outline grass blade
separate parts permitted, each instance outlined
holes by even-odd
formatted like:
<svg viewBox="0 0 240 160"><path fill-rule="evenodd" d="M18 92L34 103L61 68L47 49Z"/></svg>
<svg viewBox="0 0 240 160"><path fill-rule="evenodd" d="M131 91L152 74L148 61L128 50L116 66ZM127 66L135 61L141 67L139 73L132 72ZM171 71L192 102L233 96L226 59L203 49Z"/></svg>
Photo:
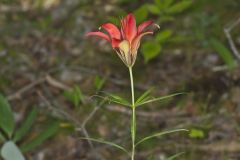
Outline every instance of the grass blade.
<svg viewBox="0 0 240 160"><path fill-rule="evenodd" d="M82 92L79 86L76 85L72 90L66 90L64 93L64 95L68 101L69 100L72 104L73 103L75 107L79 107L80 103L84 103L85 102L83 93Z"/></svg>
<svg viewBox="0 0 240 160"><path fill-rule="evenodd" d="M24 144L20 147L23 152L25 152L29 151L42 144L43 142L56 134L59 128L59 123L58 121L54 121L50 123L48 123L48 126L39 134L34 138L28 142L29 143Z"/></svg>
<svg viewBox="0 0 240 160"><path fill-rule="evenodd" d="M135 146L136 146L142 143L147 140L157 137L158 137L172 133L186 131L184 132L188 132L188 130L184 129L175 129L177 130L166 131L154 134L146 137L137 142Z"/></svg>
<svg viewBox="0 0 240 160"><path fill-rule="evenodd" d="M178 153L166 159L169 160L173 160L178 157L184 154L186 152L182 152Z"/></svg>
<svg viewBox="0 0 240 160"><path fill-rule="evenodd" d="M0 128L7 134L8 138L11 138L12 135L14 130L15 124L13 113L9 104L7 100L0 94Z"/></svg>
<svg viewBox="0 0 240 160"><path fill-rule="evenodd" d="M0 130L0 143L5 141L6 140L4 136L1 132Z"/></svg>
<svg viewBox="0 0 240 160"><path fill-rule="evenodd" d="M99 139L91 138L79 138L85 140L90 140L91 141L100 143L112 146L128 154L129 156L129 152L123 147L117 144L107 141Z"/></svg>
<svg viewBox="0 0 240 160"><path fill-rule="evenodd" d="M34 107L31 112L27 115L27 117L24 122L23 122L21 126L16 132L14 138L13 137L14 142L16 142L23 138L30 129L33 123L36 118L38 112L36 108Z"/></svg>
<svg viewBox="0 0 240 160"><path fill-rule="evenodd" d="M234 67L235 66L236 66L234 58L231 51L227 48L226 48L224 44L218 40L214 38L213 37L210 41L211 46L212 44L213 49L217 51L217 52L223 60L228 66L230 69Z"/></svg>
<svg viewBox="0 0 240 160"><path fill-rule="evenodd" d="M145 104L154 102L159 101L166 99L171 98L175 96L184 94L186 93L176 93L169 95L155 98L145 101L141 103L136 104L136 106L140 106Z"/></svg>
<svg viewBox="0 0 240 160"><path fill-rule="evenodd" d="M102 78L98 76L96 76L94 81L94 85L97 91L100 91L105 83L106 82L106 78Z"/></svg>

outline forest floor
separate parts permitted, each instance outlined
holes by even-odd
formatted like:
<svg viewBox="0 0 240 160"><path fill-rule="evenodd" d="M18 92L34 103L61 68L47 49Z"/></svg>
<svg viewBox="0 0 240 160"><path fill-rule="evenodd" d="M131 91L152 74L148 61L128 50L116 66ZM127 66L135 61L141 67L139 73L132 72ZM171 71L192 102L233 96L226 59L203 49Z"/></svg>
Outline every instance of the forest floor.
<svg viewBox="0 0 240 160"><path fill-rule="evenodd" d="M103 138L129 147L130 137L130 109L110 103L103 103L92 95L102 94L102 91L114 93L130 99L129 80L127 69L105 41L101 41L85 38L84 33L96 29L99 23L95 20L95 15L101 18L106 17L100 8L88 13L91 2L85 2L81 5L72 5L78 1L71 0L73 4L66 4L62 2L50 9L33 9L29 6L10 4L5 4L0 6L0 37L0 92L7 97L15 113L17 123L21 122L29 111L35 106L40 110L40 114L30 136L30 140L43 125L43 120L50 118L61 120L61 126L58 134L27 154L28 159L39 160L97 160L111 159L113 154L118 160L126 160L126 155L106 145L89 142L79 138L86 136ZM146 64L140 52L134 70L136 93L138 97L149 88L153 88L153 96L162 96L178 92L187 93L158 103L153 103L141 108L137 112L138 137L143 137L152 133L179 128L189 129L190 133L178 133L151 140L137 149L137 160L145 160L152 154L154 159L162 159L179 152L186 152L178 159L187 160L240 160L240 154L240 66L230 69L221 66L226 66L217 53L211 49L202 47L200 43L192 42L186 44L168 45L159 56ZM81 97L73 99L66 95L72 91L81 90ZM235 38L237 47L240 47L239 34ZM104 1L94 3L96 9ZM116 7L113 1L110 7ZM220 37L224 37L223 31ZM97 94L96 89L101 90Z"/></svg>

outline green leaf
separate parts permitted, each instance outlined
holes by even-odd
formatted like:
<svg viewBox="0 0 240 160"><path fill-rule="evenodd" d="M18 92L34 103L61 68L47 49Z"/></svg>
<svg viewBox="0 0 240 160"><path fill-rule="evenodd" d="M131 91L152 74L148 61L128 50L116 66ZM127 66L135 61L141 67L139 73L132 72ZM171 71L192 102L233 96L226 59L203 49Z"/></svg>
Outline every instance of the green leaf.
<svg viewBox="0 0 240 160"><path fill-rule="evenodd" d="M95 77L94 85L97 91L101 90L106 80L105 78L102 78L98 76Z"/></svg>
<svg viewBox="0 0 240 160"><path fill-rule="evenodd" d="M6 140L4 136L1 132L0 130L0 143L5 141Z"/></svg>
<svg viewBox="0 0 240 160"><path fill-rule="evenodd" d="M171 98L175 96L184 94L186 93L175 93L173 94L172 94L165 96L154 98L151 99L143 102L141 102L137 104L136 103L136 107L140 106L145 104L154 102L159 101L166 99Z"/></svg>
<svg viewBox="0 0 240 160"><path fill-rule="evenodd" d="M178 157L184 154L186 152L182 152L178 153L166 159L169 160L173 160Z"/></svg>
<svg viewBox="0 0 240 160"><path fill-rule="evenodd" d="M177 3L168 8L167 13L174 14L179 13L185 10L191 6L192 4L192 0L184 0L182 1Z"/></svg>
<svg viewBox="0 0 240 160"><path fill-rule="evenodd" d="M106 21L110 22L117 25L118 26L120 25L120 22L119 22L119 17L116 17L116 16L108 16ZM121 17L123 17L123 15L120 14L119 15L121 15ZM126 15L124 14L124 15Z"/></svg>
<svg viewBox="0 0 240 160"><path fill-rule="evenodd" d="M203 130L198 129L194 128L190 130L189 137L192 138L200 138L200 139L205 137L205 135L203 131Z"/></svg>
<svg viewBox="0 0 240 160"><path fill-rule="evenodd" d="M210 43L212 46L214 50L216 50L219 55L228 66L230 69L234 67L235 67L236 64L231 52L228 48L226 48L224 44L218 40L214 38L213 37L210 41Z"/></svg>
<svg viewBox="0 0 240 160"><path fill-rule="evenodd" d="M15 125L13 113L9 104L7 100L0 94L0 128L7 134L8 138L11 138L12 135L14 130Z"/></svg>
<svg viewBox="0 0 240 160"><path fill-rule="evenodd" d="M147 4L147 8L149 12L153 14L158 15L162 12L161 11L159 7L153 4Z"/></svg>
<svg viewBox="0 0 240 160"><path fill-rule="evenodd" d="M175 129L177 130L166 131L154 134L146 137L137 142L135 145L136 146L142 143L147 140L157 137L161 137L161 136L173 133L178 132L184 132L182 131L188 132L188 130L184 129Z"/></svg>
<svg viewBox="0 0 240 160"><path fill-rule="evenodd" d="M194 40L195 39L191 36L179 35L174 35L176 36L172 36L168 41L168 42L175 43L185 43L183 42L188 43L186 42L190 43L189 42Z"/></svg>
<svg viewBox="0 0 240 160"><path fill-rule="evenodd" d="M83 102L84 102L84 97L82 92L79 86L75 86L73 92L73 100L74 104L76 107L79 106L80 103Z"/></svg>
<svg viewBox="0 0 240 160"><path fill-rule="evenodd" d="M101 139L89 138L80 138L80 139L93 141L96 142L109 145L121 150L122 151L128 154L129 156L129 152L123 147L117 144L107 141Z"/></svg>
<svg viewBox="0 0 240 160"><path fill-rule="evenodd" d="M83 103L84 101L84 95L83 95L79 86L76 86L72 89L74 90L69 91L65 91L64 94L65 97L74 104L75 107L78 107L82 101Z"/></svg>
<svg viewBox="0 0 240 160"><path fill-rule="evenodd" d="M141 49L145 62L146 63L158 56L160 53L162 48L161 45L155 42L146 42L142 45Z"/></svg>
<svg viewBox="0 0 240 160"><path fill-rule="evenodd" d="M155 3L158 7L162 7L164 3L164 1L160 0L154 0Z"/></svg>
<svg viewBox="0 0 240 160"><path fill-rule="evenodd" d="M156 0L154 1L158 8L162 11L163 10L164 11L168 9L172 4L174 0Z"/></svg>
<svg viewBox="0 0 240 160"><path fill-rule="evenodd" d="M147 18L148 14L147 6L146 5L142 5L142 6L138 8L138 9L134 11L134 16L135 14L136 20L137 22L141 22L145 20Z"/></svg>
<svg viewBox="0 0 240 160"><path fill-rule="evenodd" d="M38 111L36 111L38 110L34 107L30 113L28 114L26 118L21 125L22 126L18 129L17 129L15 134L13 138L14 142L16 142L22 139L30 129L35 120L37 116Z"/></svg>
<svg viewBox="0 0 240 160"><path fill-rule="evenodd" d="M111 102L112 102L126 106L131 107L131 105L128 101L121 97L110 93L107 93L107 97L103 98L105 99Z"/></svg>
<svg viewBox="0 0 240 160"><path fill-rule="evenodd" d="M165 22L170 22L175 20L176 18L174 16L170 15L162 15L160 19L159 17L160 24L164 23Z"/></svg>
<svg viewBox="0 0 240 160"><path fill-rule="evenodd" d="M166 29L160 32L156 35L156 40L161 43L165 42L167 40L172 36L173 32L173 31L169 29Z"/></svg>
<svg viewBox="0 0 240 160"><path fill-rule="evenodd" d="M145 102L147 100L149 100L150 96L149 96L153 89L151 88L149 89L142 94L136 101L135 103L137 106L137 104Z"/></svg>
<svg viewBox="0 0 240 160"><path fill-rule="evenodd" d="M166 8L170 7L172 4L174 0L164 0L162 5ZM161 1L163 0L158 0Z"/></svg>
<svg viewBox="0 0 240 160"><path fill-rule="evenodd" d="M58 132L59 126L59 122L55 120L56 121L49 122L45 129L35 137L29 141L30 142L24 144L20 147L23 152L26 152L31 150L40 145L45 141L53 136Z"/></svg>
<svg viewBox="0 0 240 160"><path fill-rule="evenodd" d="M1 156L2 156L4 160L25 160L24 156L23 155L19 149L14 142L10 141L9 141L7 142L6 142L3 146L1 150Z"/></svg>

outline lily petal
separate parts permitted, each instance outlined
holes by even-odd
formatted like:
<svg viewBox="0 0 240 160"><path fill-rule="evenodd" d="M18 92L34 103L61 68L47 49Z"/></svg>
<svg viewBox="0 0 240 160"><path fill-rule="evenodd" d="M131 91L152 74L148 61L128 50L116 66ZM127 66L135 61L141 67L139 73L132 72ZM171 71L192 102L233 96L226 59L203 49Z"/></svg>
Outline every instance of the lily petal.
<svg viewBox="0 0 240 160"><path fill-rule="evenodd" d="M107 24L103 24L101 27L107 31L111 37L113 40L113 38L116 39L121 39L121 35L119 30L114 24L110 23L105 23Z"/></svg>
<svg viewBox="0 0 240 160"><path fill-rule="evenodd" d="M131 13L129 14L123 19L121 23L122 23L122 33L125 37L124 38L129 41L130 45L132 41L135 37L136 37L137 33L136 21L134 15Z"/></svg>
<svg viewBox="0 0 240 160"><path fill-rule="evenodd" d="M155 32L151 31L146 31L148 32L144 32L138 35L133 41L131 47L132 54L136 54L137 51L140 45L141 38L146 35L148 34L152 34Z"/></svg>
<svg viewBox="0 0 240 160"><path fill-rule="evenodd" d="M86 36L97 36L106 40L109 42L111 42L110 38L109 37L109 36L104 33L100 32L90 32L86 33Z"/></svg>
<svg viewBox="0 0 240 160"><path fill-rule="evenodd" d="M111 44L113 48L118 48L121 41L122 40L116 39L113 38Z"/></svg>
<svg viewBox="0 0 240 160"><path fill-rule="evenodd" d="M144 29L154 23L153 22L152 20L147 20L149 21L145 21L138 26L138 34L142 34L140 33L143 32Z"/></svg>

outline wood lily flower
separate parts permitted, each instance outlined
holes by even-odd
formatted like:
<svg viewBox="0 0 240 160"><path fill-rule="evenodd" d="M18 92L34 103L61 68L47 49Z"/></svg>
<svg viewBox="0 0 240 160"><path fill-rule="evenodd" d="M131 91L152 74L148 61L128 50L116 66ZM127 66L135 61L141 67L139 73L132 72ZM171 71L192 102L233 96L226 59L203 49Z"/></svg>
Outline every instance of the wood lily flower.
<svg viewBox="0 0 240 160"><path fill-rule="evenodd" d="M121 24L120 29L115 25L111 23L106 23L101 26L100 29L104 29L107 33L99 32L101 31L93 32L89 32L85 35L88 36L97 36L106 40L110 43L111 43L112 47L117 53L120 58L125 64L127 67L131 67L134 65L136 58L138 49L140 45L141 38L145 35L149 34L153 34L155 32L151 29L147 29L146 31L146 28L150 26L154 26L160 29L159 25L153 23L153 21L149 20L142 23L137 27L136 25L136 21L134 15L131 13L125 17L121 20Z"/></svg>

